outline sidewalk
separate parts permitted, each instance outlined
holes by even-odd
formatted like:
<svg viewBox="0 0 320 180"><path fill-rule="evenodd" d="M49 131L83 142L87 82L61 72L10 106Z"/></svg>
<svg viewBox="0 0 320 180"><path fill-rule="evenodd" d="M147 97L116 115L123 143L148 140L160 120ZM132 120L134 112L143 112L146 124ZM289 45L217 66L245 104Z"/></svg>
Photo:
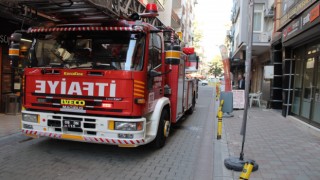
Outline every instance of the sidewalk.
<svg viewBox="0 0 320 180"><path fill-rule="evenodd" d="M254 159L259 164L259 170L251 173L250 180L280 179L289 180L320 180L320 132L315 128L309 128L298 120L290 116L286 118L282 116L280 111L269 109L252 107L248 109L247 130L244 152L244 159ZM224 167L215 167L215 179L238 179L241 173L226 169L223 162L225 158L232 157L239 157L242 143L242 137L240 134L243 116L243 110L233 111L234 117L230 118L223 118L223 132L221 140L215 140L215 146L220 148L221 154L220 163L215 162L215 165L220 165ZM215 155L215 161L218 159ZM314 133L310 133L312 129Z"/></svg>
<svg viewBox="0 0 320 180"><path fill-rule="evenodd" d="M20 132L20 124L21 114L13 115L0 114L0 138L6 136L16 133Z"/></svg>

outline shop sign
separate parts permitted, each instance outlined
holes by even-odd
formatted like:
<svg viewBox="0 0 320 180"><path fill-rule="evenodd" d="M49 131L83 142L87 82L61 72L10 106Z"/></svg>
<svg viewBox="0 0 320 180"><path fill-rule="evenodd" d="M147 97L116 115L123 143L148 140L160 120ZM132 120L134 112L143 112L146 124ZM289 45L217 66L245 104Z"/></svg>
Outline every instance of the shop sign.
<svg viewBox="0 0 320 180"><path fill-rule="evenodd" d="M282 32L282 37L283 42L290 39L291 38L306 30L315 24L319 22L319 19L316 19L319 17L320 11L320 4L318 3L319 4L315 5L304 13L299 17L288 25Z"/></svg>
<svg viewBox="0 0 320 180"><path fill-rule="evenodd" d="M317 1L318 0L303 0L299 2L285 14L281 17L280 22L280 28L282 27L290 21L291 21L291 19L298 15L302 12L313 3Z"/></svg>
<svg viewBox="0 0 320 180"><path fill-rule="evenodd" d="M310 22L313 22L318 16L319 18L320 12L320 5L318 5L310 11Z"/></svg>
<svg viewBox="0 0 320 180"><path fill-rule="evenodd" d="M0 35L0 44L8 44L8 46L10 41L9 40L9 36L1 34Z"/></svg>
<svg viewBox="0 0 320 180"><path fill-rule="evenodd" d="M292 23L288 25L288 27L283 30L283 40L287 40L288 39L298 33L295 33L299 31L301 26L300 25L300 19L297 20L293 21Z"/></svg>

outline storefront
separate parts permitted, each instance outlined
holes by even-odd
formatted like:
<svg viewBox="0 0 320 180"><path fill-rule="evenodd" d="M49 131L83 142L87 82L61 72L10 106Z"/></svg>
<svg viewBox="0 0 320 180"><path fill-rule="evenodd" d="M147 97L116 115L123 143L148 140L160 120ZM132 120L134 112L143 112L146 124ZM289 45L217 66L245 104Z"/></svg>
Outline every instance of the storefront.
<svg viewBox="0 0 320 180"><path fill-rule="evenodd" d="M283 78L283 86L287 91L283 90L283 98L284 102L288 102L283 110L313 125L320 127L320 52L320 16L319 18L320 10L320 2L317 2L284 28L282 35L283 45L283 62L289 62L283 65L283 75L288 77L287 79Z"/></svg>
<svg viewBox="0 0 320 180"><path fill-rule="evenodd" d="M299 116L308 121L317 123L320 125L320 94L319 96L320 90L320 39L317 40L302 47L297 48L294 52L295 64L295 79L293 88L294 88L293 100L292 109L292 113Z"/></svg>

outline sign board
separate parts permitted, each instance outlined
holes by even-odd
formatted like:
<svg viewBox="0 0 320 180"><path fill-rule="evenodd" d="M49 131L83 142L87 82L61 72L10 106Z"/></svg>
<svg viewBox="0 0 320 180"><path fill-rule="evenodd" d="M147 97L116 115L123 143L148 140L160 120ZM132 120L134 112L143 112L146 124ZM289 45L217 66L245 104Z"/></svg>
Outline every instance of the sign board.
<svg viewBox="0 0 320 180"><path fill-rule="evenodd" d="M319 10L320 12L320 1L312 6L302 14L285 27L282 32L282 41L284 42L290 39L299 34L303 31L305 31L310 28L319 23L320 21L319 15L320 15Z"/></svg>
<svg viewBox="0 0 320 180"><path fill-rule="evenodd" d="M318 0L303 0L297 1L295 5L291 6L291 8L287 10L285 6L290 4L286 4L294 0L289 0L289 2L287 1L283 1L282 7L283 15L280 19L280 28L282 28L283 27L293 19L307 8L312 4Z"/></svg>
<svg viewBox="0 0 320 180"><path fill-rule="evenodd" d="M270 65L266 66L264 66L264 79L273 79L274 75L274 66Z"/></svg>
<svg viewBox="0 0 320 180"><path fill-rule="evenodd" d="M245 103L245 91L243 90L232 90L233 94L233 108L236 109L244 109Z"/></svg>

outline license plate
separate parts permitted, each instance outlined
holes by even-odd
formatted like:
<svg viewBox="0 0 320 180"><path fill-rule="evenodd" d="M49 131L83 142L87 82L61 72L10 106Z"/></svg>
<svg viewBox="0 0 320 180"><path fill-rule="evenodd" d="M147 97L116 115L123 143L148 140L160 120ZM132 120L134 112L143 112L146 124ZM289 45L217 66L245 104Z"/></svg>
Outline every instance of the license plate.
<svg viewBox="0 0 320 180"><path fill-rule="evenodd" d="M63 122L63 126L69 128L80 128L81 126L81 122L80 121L72 120L64 120Z"/></svg>

